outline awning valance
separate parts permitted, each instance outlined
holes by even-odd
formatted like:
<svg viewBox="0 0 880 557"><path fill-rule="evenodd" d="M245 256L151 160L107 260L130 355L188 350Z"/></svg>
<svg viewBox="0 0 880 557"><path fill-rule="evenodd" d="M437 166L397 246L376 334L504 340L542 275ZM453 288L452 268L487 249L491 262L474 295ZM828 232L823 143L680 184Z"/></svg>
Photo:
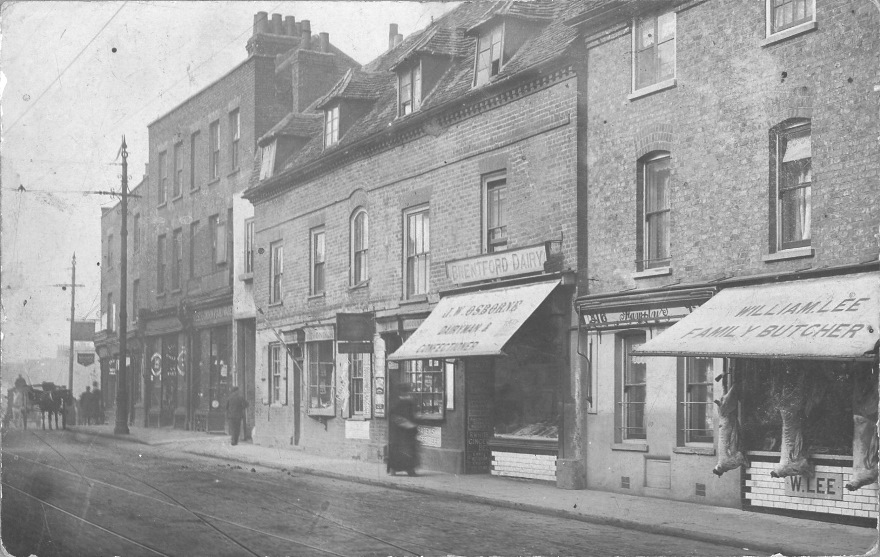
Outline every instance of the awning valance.
<svg viewBox="0 0 880 557"><path fill-rule="evenodd" d="M860 274L727 289L720 292L689 315L650 341L635 349L634 353L646 355L738 357L804 359L870 359L880 336L880 276L876 273Z"/></svg>
<svg viewBox="0 0 880 557"><path fill-rule="evenodd" d="M511 337L560 282L553 281L471 293L443 298L428 317L397 351L389 356L389 360L405 360L453 357L490 356L502 354L502 348Z"/></svg>

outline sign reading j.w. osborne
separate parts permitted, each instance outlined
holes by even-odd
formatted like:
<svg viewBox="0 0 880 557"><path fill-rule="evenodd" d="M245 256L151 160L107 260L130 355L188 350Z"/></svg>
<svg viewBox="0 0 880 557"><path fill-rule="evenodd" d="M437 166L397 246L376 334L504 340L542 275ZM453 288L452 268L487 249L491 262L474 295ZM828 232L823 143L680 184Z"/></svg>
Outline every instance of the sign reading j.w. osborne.
<svg viewBox="0 0 880 557"><path fill-rule="evenodd" d="M446 262L447 277L455 284L460 284L500 278L543 271L546 258L545 245L534 246L513 250L497 252L460 260Z"/></svg>

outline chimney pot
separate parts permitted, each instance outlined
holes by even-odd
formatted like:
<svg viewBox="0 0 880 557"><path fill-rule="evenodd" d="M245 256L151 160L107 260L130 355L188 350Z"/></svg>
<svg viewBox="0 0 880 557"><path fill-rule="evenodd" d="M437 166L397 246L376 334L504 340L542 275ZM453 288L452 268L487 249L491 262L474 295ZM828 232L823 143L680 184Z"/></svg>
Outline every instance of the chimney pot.
<svg viewBox="0 0 880 557"><path fill-rule="evenodd" d="M296 36L297 34L295 28L295 16L286 16L284 20L284 34L290 36Z"/></svg>
<svg viewBox="0 0 880 557"><path fill-rule="evenodd" d="M299 37L301 34L301 23L299 22L295 22L294 25L295 29L294 32L294 36Z"/></svg>
<svg viewBox="0 0 880 557"><path fill-rule="evenodd" d="M300 34L301 38L300 48L306 50L310 50L311 46L311 37L310 20L303 20L300 22L301 30Z"/></svg>
<svg viewBox="0 0 880 557"><path fill-rule="evenodd" d="M324 53L329 53L330 51L329 33L325 32L319 33L320 45L320 51Z"/></svg>
<svg viewBox="0 0 880 557"><path fill-rule="evenodd" d="M254 17L254 23L253 34L255 35L267 32L268 22L268 16L267 12L257 12Z"/></svg>
<svg viewBox="0 0 880 557"><path fill-rule="evenodd" d="M398 24L392 22L389 26L389 37L388 46L389 50L395 47L395 43L396 37L398 33Z"/></svg>
<svg viewBox="0 0 880 557"><path fill-rule="evenodd" d="M282 14L273 13L270 28L270 32L273 34L278 34L278 35L282 34Z"/></svg>

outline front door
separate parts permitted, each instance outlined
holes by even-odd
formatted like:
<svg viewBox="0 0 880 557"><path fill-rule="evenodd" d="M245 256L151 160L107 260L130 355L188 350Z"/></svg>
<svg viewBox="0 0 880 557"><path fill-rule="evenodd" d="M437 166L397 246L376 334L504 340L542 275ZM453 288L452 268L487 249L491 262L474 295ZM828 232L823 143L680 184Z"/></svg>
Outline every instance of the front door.
<svg viewBox="0 0 880 557"><path fill-rule="evenodd" d="M465 363L465 403L466 417L465 446L465 473L471 474L482 473L491 473L491 451L489 442L493 435L493 405L494 383L493 363L492 358L481 357L479 358L468 358Z"/></svg>
<svg viewBox="0 0 880 557"><path fill-rule="evenodd" d="M177 334L168 335L163 338L163 350L164 354L162 371L159 425L163 427L173 425L174 421L174 412L177 406L178 358L178 351Z"/></svg>
<svg viewBox="0 0 880 557"><path fill-rule="evenodd" d="M210 382L209 393L208 431L224 431L226 419L225 406L231 384L231 369L230 360L231 352L229 342L230 332L229 327L224 326L210 329L210 352L209 356L210 372L209 378Z"/></svg>

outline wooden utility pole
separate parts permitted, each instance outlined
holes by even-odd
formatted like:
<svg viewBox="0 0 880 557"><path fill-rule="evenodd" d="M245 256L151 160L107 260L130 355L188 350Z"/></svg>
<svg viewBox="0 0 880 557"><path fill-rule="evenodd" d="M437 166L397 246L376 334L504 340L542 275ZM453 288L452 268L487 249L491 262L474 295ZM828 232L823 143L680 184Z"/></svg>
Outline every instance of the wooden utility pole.
<svg viewBox="0 0 880 557"><path fill-rule="evenodd" d="M75 278L76 258L74 253L72 257L72 276L70 284L57 284L52 286L60 287L64 289L71 287L70 329L69 348L69 365L68 388L72 394L73 390L74 349L74 327L75 305L75 288L78 286L85 286L81 284L76 284Z"/></svg>
<svg viewBox="0 0 880 557"><path fill-rule="evenodd" d="M128 195L127 164L127 146L123 135L121 149L122 165L121 204L121 257L120 261L121 271L120 299L119 354L116 401L116 421L114 429L114 434L129 434L129 405L127 367L126 363L127 355L127 325L128 321L127 310L127 199Z"/></svg>

